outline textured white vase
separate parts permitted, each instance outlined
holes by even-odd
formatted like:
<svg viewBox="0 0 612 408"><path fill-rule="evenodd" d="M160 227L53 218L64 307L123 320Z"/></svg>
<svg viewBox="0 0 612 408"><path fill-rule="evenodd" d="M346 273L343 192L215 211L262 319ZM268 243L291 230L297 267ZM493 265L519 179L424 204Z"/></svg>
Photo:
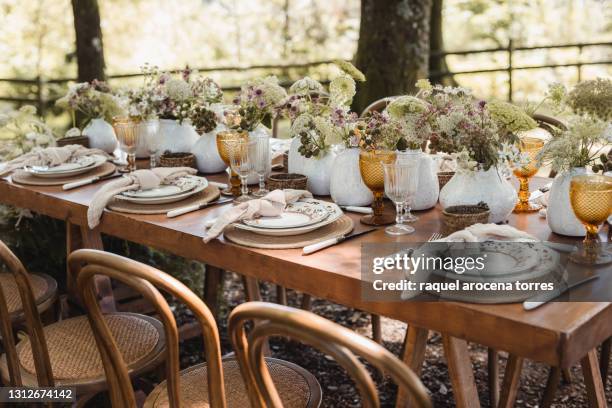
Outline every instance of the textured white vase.
<svg viewBox="0 0 612 408"><path fill-rule="evenodd" d="M100 117L95 119L92 119L84 129L82 133L88 137L90 147L100 149L110 154L114 152L117 147L118 143L115 133L111 124L110 124Z"/></svg>
<svg viewBox="0 0 612 408"><path fill-rule="evenodd" d="M199 137L192 125L187 122L179 123L178 121L170 119L161 119L159 122L159 129L156 136L157 152L160 155L166 152L174 153L185 152L190 152L195 143L198 141Z"/></svg>
<svg viewBox="0 0 612 408"><path fill-rule="evenodd" d="M288 173L303 174L303 170L304 166L307 159L300 154L298 150L301 145L300 138L295 136L292 140L288 154Z"/></svg>
<svg viewBox="0 0 612 408"><path fill-rule="evenodd" d="M585 228L582 224L576 217L572 209L569 194L570 182L573 177L579 175L586 174L586 168L575 168L569 171L564 171L558 174L553 181L549 192L548 205L546 213L548 224L552 231L558 234L577 237L585 236L586 232Z"/></svg>
<svg viewBox="0 0 612 408"><path fill-rule="evenodd" d="M473 171L458 170L455 174L442 189L440 192L439 200L443 208L458 205L473 205L483 201L489 206L490 212L489 222L496 223L506 221L508 216L512 211L517 201L517 194L514 188L506 179L501 176L496 168L493 167L486 171L481 170Z"/></svg>
<svg viewBox="0 0 612 408"><path fill-rule="evenodd" d="M336 156L334 151L331 149L317 158L305 158L301 174L307 176L307 190L316 195L330 195L330 182L332 167Z"/></svg>
<svg viewBox="0 0 612 408"><path fill-rule="evenodd" d="M365 185L361 177L359 165L359 160L360 148L348 148L339 152L334 159L331 170L330 183L330 194L334 202L339 205L356 206L369 206L373 200L373 194Z"/></svg>
<svg viewBox="0 0 612 408"><path fill-rule="evenodd" d="M202 134L198 140L193 146L191 150L195 157L198 170L203 173L206 174L216 173L224 171L227 167L219 155L217 147L216 138L217 133L228 130L224 124L218 124L216 128L210 132Z"/></svg>
<svg viewBox="0 0 612 408"><path fill-rule="evenodd" d="M437 165L430 154L425 154L422 150L417 149L404 152L397 151L397 162L411 158L418 160L418 171L416 187L416 194L412 200L411 210L423 210L431 208L435 206L438 200L439 194L439 184L437 176Z"/></svg>
<svg viewBox="0 0 612 408"><path fill-rule="evenodd" d="M158 131L159 121L156 119L152 119L139 122L135 129L138 134L138 141L135 154L137 158L148 158L156 151L156 136Z"/></svg>

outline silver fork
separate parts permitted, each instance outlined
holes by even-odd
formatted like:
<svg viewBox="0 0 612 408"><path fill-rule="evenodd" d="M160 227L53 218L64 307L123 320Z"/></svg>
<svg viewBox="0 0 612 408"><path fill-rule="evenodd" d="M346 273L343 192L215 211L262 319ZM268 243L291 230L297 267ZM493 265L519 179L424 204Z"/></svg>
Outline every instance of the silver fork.
<svg viewBox="0 0 612 408"><path fill-rule="evenodd" d="M443 238L442 234L438 233L433 233L427 241L428 242L435 241L440 239Z"/></svg>

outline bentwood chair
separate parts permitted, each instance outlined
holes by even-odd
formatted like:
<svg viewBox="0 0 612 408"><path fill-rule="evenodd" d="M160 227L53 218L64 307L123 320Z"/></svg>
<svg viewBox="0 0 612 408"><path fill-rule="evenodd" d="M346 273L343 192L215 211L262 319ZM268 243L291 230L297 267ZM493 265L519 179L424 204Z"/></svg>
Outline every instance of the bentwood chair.
<svg viewBox="0 0 612 408"><path fill-rule="evenodd" d="M165 352L167 380L159 384L147 397L144 406L149 407L247 407L250 399L241 377L238 362L232 358L222 359L219 333L214 317L204 302L184 285L176 279L154 268L120 256L96 250L80 249L69 255L69 266L77 278L78 291L87 309L88 315L104 365L104 369L110 384L110 394L113 407L136 407L136 401L129 379L124 357L117 351L116 339L101 311L94 294L94 276L104 275L128 285L142 294L145 299L153 304L162 322L168 345ZM287 407L304 408L319 407L321 394L319 384L312 374L298 366L281 360L267 358L261 362L272 372L272 379L283 395L282 399ZM178 328L170 307L158 288L182 302L192 311L202 330L206 363L193 366L179 372L179 345Z"/></svg>
<svg viewBox="0 0 612 408"><path fill-rule="evenodd" d="M261 302L247 302L235 308L229 316L229 333L251 400L251 406L258 408L274 408L291 407L283 403L282 393L277 388L272 380L268 366L264 364L263 349L269 337L280 336L298 340L314 347L333 357L350 375L355 382L362 398L362 407L379 407L380 403L376 387L366 368L357 357L363 358L379 370L388 375L401 387L405 388L415 401L415 406L421 408L432 406L427 390L415 374L404 364L384 347L337 324L310 312L276 304ZM256 322L248 333L245 326L248 322Z"/></svg>
<svg viewBox="0 0 612 408"><path fill-rule="evenodd" d="M23 309L26 337L15 345L13 329L10 320L8 296L4 289L0 292L0 333L4 341L4 353L0 359L0 372L3 384L14 386L34 387L39 386L62 386L75 388L78 400L81 404L96 393L106 390L108 386L100 356L96 348L94 337L85 316L66 319L43 327L37 308L34 279L26 271L22 262L0 241L0 261L5 264L13 277ZM154 318L128 313L114 313L106 316L105 320L116 337L118 350L127 363L127 369L132 377L151 370L160 363L165 343L161 323Z"/></svg>

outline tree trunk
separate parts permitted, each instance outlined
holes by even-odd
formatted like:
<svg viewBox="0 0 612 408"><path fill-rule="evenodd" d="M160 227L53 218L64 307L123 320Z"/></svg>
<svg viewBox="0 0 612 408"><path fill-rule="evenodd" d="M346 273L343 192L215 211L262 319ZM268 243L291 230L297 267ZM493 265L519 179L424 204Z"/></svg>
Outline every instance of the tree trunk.
<svg viewBox="0 0 612 408"><path fill-rule="evenodd" d="M100 24L100 16L97 0L72 0L72 5L74 17L74 24L76 36L76 50L78 69L78 82L88 82L94 79L105 80L104 68L105 68L103 49L102 34Z"/></svg>
<svg viewBox="0 0 612 408"><path fill-rule="evenodd" d="M443 0L433 0L430 22L430 49L429 72L431 76L437 73L447 72L448 68L445 56L439 55L436 53L444 51L443 28ZM437 76L438 75L430 77L433 83L456 86L457 84L453 76Z"/></svg>
<svg viewBox="0 0 612 408"><path fill-rule="evenodd" d="M360 112L370 103L380 98L413 92L416 80L428 77L429 49L429 29L432 0L361 0L361 21L356 61L357 67L363 71L367 78L366 82L360 85L353 107L356 112Z"/></svg>

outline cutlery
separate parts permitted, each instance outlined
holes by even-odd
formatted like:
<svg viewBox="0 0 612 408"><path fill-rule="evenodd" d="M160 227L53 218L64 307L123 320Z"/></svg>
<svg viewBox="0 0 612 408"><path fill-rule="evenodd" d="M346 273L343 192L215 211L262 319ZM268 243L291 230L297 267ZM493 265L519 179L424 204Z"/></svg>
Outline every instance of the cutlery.
<svg viewBox="0 0 612 408"><path fill-rule="evenodd" d="M123 175L122 173L116 173L118 172L105 176L97 176L69 183L64 184L62 187L63 190L70 190L82 186L95 183L101 181L107 180L119 177Z"/></svg>
<svg viewBox="0 0 612 408"><path fill-rule="evenodd" d="M528 311L535 309L551 301L560 296L566 292L572 289L599 278L598 274L577 281L571 284L563 282L560 288L547 293L539 294L528 299L523 302L523 308Z"/></svg>
<svg viewBox="0 0 612 408"><path fill-rule="evenodd" d="M442 234L440 233L433 233L427 241L428 242L436 241L443 238Z"/></svg>
<svg viewBox="0 0 612 408"><path fill-rule="evenodd" d="M191 212L199 210L210 206L222 204L232 202L234 198L228 198L206 203L188 206L173 210L167 212L167 217L172 218Z"/></svg>
<svg viewBox="0 0 612 408"><path fill-rule="evenodd" d="M347 234L337 237L322 241L314 244L308 245L304 247L302 255L308 255L323 249L337 244L346 241L366 234L378 230L375 228L374 228L351 234Z"/></svg>
<svg viewBox="0 0 612 408"><path fill-rule="evenodd" d="M371 214L373 211L371 207L350 206L349 206L339 206L342 210L346 211L351 212L366 214Z"/></svg>
<svg viewBox="0 0 612 408"><path fill-rule="evenodd" d="M215 186L221 189L227 189L228 187L228 185L224 183L217 182L211 181L209 181L208 184L214 186Z"/></svg>

